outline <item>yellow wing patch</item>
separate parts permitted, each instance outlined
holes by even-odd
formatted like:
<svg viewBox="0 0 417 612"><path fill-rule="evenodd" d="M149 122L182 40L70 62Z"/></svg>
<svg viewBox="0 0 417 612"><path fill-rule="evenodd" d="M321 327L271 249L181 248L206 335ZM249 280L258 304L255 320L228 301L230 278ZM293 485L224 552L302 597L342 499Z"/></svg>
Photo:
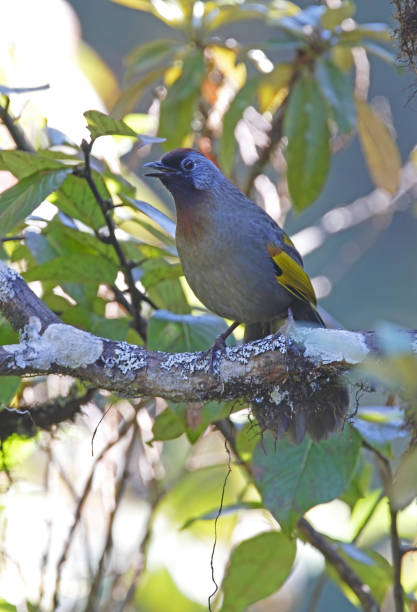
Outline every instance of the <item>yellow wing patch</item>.
<svg viewBox="0 0 417 612"><path fill-rule="evenodd" d="M296 297L312 305L316 306L316 298L314 290L310 280L303 268L287 253L273 243L268 243L266 247L269 254L274 262L276 270L276 278L279 284Z"/></svg>

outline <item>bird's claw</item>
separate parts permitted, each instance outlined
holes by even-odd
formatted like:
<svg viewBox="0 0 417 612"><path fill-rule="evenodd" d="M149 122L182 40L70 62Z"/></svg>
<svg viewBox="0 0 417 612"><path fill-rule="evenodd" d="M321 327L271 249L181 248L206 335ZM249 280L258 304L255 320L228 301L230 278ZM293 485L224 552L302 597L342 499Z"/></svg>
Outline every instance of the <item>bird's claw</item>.
<svg viewBox="0 0 417 612"><path fill-rule="evenodd" d="M209 350L209 358L210 363L209 365L211 375L220 376L219 363L219 358L224 351L225 351L226 345L224 337L221 335L215 339L213 346Z"/></svg>

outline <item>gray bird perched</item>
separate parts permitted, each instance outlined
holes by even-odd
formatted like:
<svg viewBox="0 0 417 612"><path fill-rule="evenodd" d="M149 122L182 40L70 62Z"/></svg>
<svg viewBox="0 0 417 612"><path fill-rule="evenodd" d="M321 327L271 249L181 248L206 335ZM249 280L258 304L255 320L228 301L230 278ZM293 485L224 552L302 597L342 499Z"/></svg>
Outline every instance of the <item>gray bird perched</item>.
<svg viewBox="0 0 417 612"><path fill-rule="evenodd" d="M176 244L186 279L201 302L218 315L245 324L265 322L286 317L290 307L295 320L310 321L323 326L322 320L316 309L316 297L309 278L303 268L302 258L287 235L272 218L231 183L208 158L191 149L177 149L166 154L161 160L144 164L154 171L146 175L159 178L174 197L177 214Z"/></svg>
<svg viewBox="0 0 417 612"><path fill-rule="evenodd" d="M177 215L176 243L185 276L192 289L204 305L217 314L235 322L216 341L212 351L212 357L223 344L225 339L239 323L260 324L287 317L289 309L296 320L325 325L316 309L316 297L310 280L303 268L302 258L287 235L271 217L233 185L207 157L191 149L180 148L167 153L161 160L144 164L152 170L146 175L159 178L174 197ZM317 440L326 437L327 433L342 426L347 404L347 390L342 386L335 388L332 394L323 394L322 387L316 392L309 386L304 387L296 381L288 381L288 390L283 386L282 400L278 405L266 397L256 398L253 409L262 428L271 429L278 438L288 431L297 442L301 441L306 430ZM293 396L297 398L297 410L292 402Z"/></svg>

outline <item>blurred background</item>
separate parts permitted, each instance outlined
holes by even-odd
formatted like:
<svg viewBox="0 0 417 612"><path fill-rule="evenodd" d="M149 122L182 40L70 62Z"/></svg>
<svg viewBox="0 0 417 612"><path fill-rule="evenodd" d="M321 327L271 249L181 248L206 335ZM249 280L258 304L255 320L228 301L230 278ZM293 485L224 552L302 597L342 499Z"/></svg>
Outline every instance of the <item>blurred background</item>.
<svg viewBox="0 0 417 612"><path fill-rule="evenodd" d="M130 610L186 612L205 610L208 594L214 589L209 566L213 540L213 516L218 506L227 460L222 437L213 430L195 440L183 435L168 442L155 441L154 418L165 405L161 399L126 401L101 392L74 421L30 440L12 439L5 450L2 504L0 508L0 597L19 610ZM409 328L416 328L417 278L417 209L412 189L417 182L413 153L417 141L416 122L415 75L391 59L387 62L369 53L369 61L359 57L366 89L370 70L368 101L383 119L401 154L401 188L395 201L373 183L356 132L334 144L330 172L321 194L308 209L298 214L289 204L288 194L275 189L270 179L256 183L252 195L259 203L278 202L274 212L305 257L305 263L323 307L348 329L375 329L383 320ZM78 145L88 134L83 112L90 109L111 112L126 89L126 58L138 44L171 37L180 42L182 34L148 12L104 0L43 0L42 4L24 0L3 0L0 27L0 83L12 87L33 87L49 83L50 89L12 98L14 112L31 143L43 147L47 122L49 140L62 134ZM252 612L354 609L353 603L323 572L323 557L300 541L292 574L278 593L249 608ZM106 138L95 144L94 155L105 158L111 170L120 171L120 156L135 179L136 198L149 201L174 219L173 204L167 193L140 178L142 163L159 157L164 150L156 145L124 154L125 140ZM219 583L232 545L278 524L265 510L253 510L221 517L215 559L216 578ZM348 501L339 499L313 509L309 515L317 530L349 543L355 527ZM251 120L250 111L236 132L240 153L232 177L243 186L252 150L264 137L261 113ZM67 396L74 383L67 377L52 376L23 384L18 397L27 405ZM269 37L270 28L258 18L220 27L218 36L250 46ZM157 88L147 88L133 108L138 132L156 135L160 100ZM361 544L388 555L388 509L384 500L361 535ZM393 27L393 5L387 0L360 0L355 17L358 23L381 22ZM236 466L227 483L225 504L260 499ZM414 503L400 514L401 533L415 537L417 511ZM410 554L404 564L404 582L415 589L416 562ZM13 146L6 129L0 125L0 148ZM14 183L10 172L0 170L1 190ZM194 517L205 517L185 528L181 527ZM41 212L44 218L55 213L46 206ZM247 417L243 412L237 419L243 427ZM393 609L389 597L383 610ZM298 1L300 8L311 3Z"/></svg>

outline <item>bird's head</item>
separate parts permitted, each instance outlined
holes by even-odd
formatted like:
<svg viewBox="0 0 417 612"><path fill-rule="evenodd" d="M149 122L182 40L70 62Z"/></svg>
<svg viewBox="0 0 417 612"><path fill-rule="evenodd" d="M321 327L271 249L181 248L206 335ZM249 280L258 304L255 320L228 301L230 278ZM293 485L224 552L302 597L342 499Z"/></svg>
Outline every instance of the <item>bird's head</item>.
<svg viewBox="0 0 417 612"><path fill-rule="evenodd" d="M223 178L217 167L206 157L193 149L181 148L172 151L164 155L160 161L145 163L145 167L152 169L152 172L148 172L146 176L159 178L168 190L175 196L179 196L196 191L205 191L211 189L215 183Z"/></svg>

